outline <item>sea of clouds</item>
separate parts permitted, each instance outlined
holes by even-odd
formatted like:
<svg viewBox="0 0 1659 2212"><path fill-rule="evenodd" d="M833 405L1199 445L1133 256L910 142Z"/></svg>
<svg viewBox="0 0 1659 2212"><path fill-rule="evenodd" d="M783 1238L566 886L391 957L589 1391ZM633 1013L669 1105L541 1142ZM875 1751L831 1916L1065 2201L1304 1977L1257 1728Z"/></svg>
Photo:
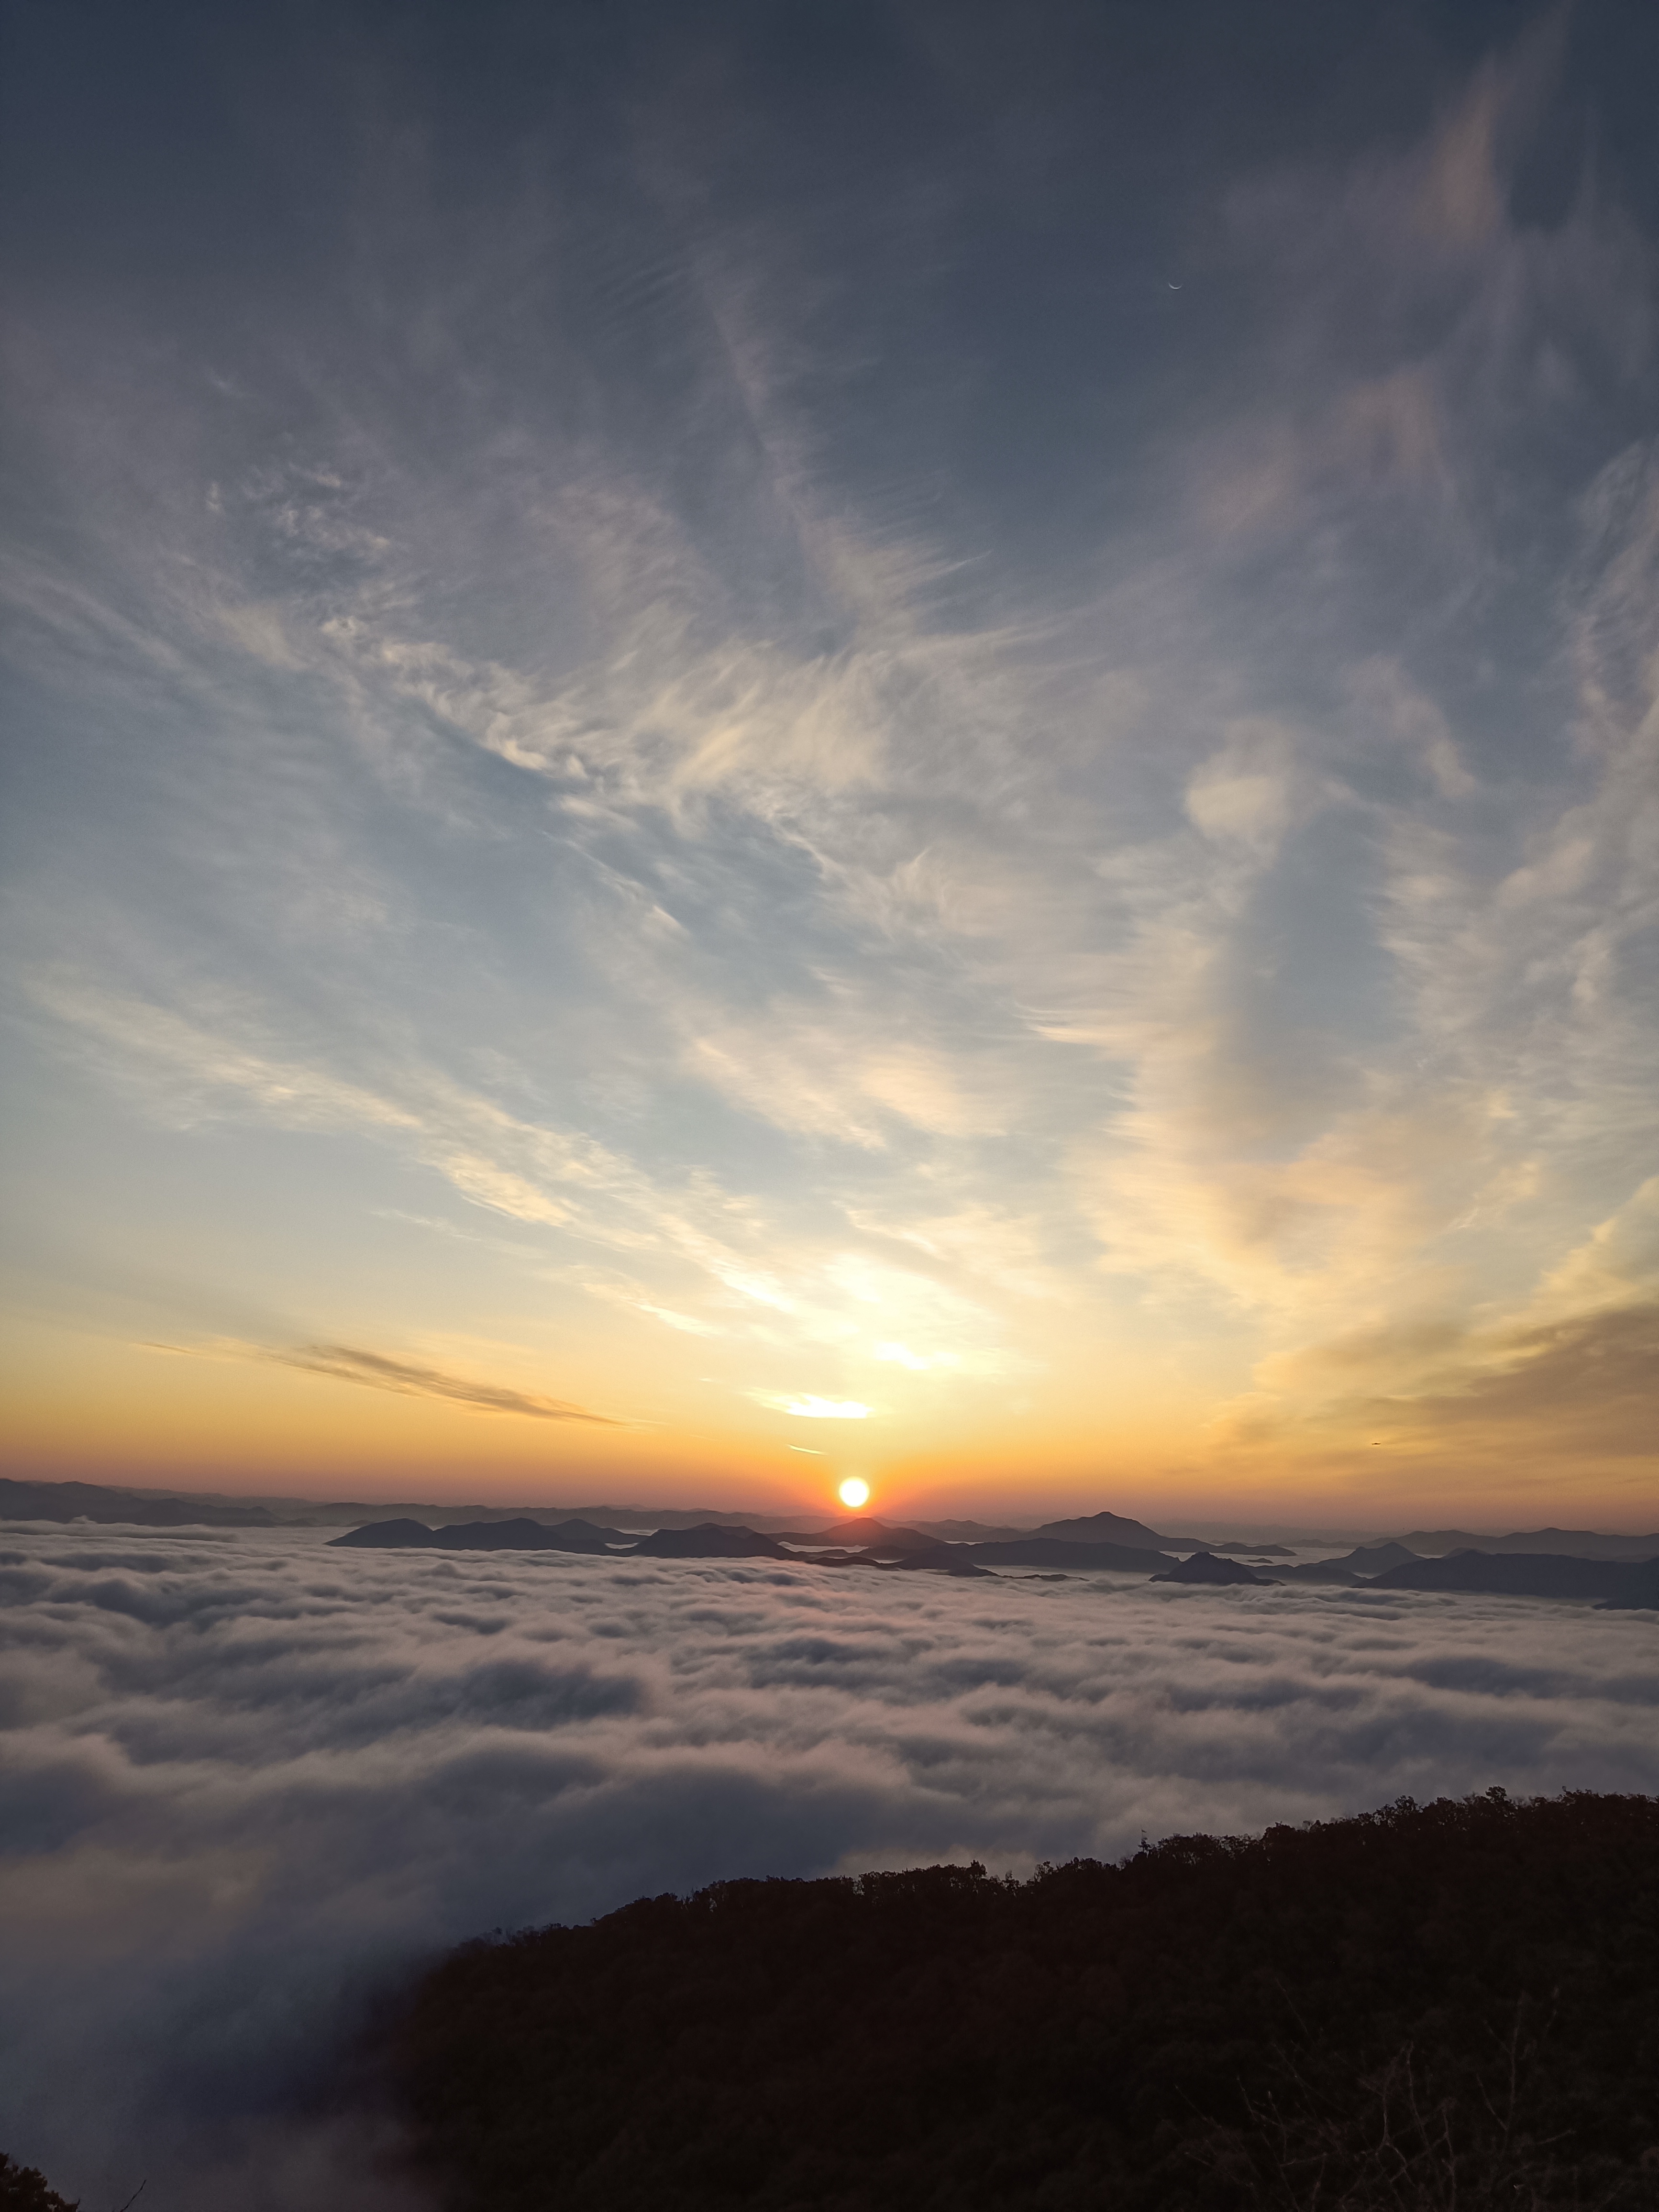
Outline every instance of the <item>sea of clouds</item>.
<svg viewBox="0 0 1659 2212"><path fill-rule="evenodd" d="M969 1582L735 1562L627 1562L563 1555L342 1553L314 1534L143 1531L13 1526L0 1534L0 2142L100 2212L137 2187L173 2212L225 2206L388 2212L416 2201L384 2170L381 2124L330 2108L350 2084L343 2052L375 1992L446 1944L493 1928L588 1917L633 1898L743 1875L802 1875L977 1856L998 1871L1082 1854L1112 1857L1176 1830L1244 1830L1500 1784L1514 1792L1659 1790L1659 1625L1653 1617L1530 1601L1304 1588L1187 1589L1115 1577Z"/></svg>

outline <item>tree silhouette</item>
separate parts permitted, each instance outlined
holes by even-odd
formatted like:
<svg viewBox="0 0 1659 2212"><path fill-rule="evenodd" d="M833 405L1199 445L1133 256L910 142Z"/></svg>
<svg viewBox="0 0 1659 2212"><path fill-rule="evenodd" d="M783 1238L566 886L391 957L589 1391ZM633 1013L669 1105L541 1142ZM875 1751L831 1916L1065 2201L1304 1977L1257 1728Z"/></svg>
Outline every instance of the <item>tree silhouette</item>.
<svg viewBox="0 0 1659 2212"><path fill-rule="evenodd" d="M595 1923L474 1943L441 1962L398 2002L377 2032L376 2053L451 2212L709 2212L740 2205L767 2212L1462 2212L1462 2208L1659 2207L1659 1802L1578 1793L1518 1803L1498 1791L1240 1838L1173 1837L1112 1866L1081 1860L1014 1882L971 1865L815 1881L739 1881L635 1903Z"/></svg>

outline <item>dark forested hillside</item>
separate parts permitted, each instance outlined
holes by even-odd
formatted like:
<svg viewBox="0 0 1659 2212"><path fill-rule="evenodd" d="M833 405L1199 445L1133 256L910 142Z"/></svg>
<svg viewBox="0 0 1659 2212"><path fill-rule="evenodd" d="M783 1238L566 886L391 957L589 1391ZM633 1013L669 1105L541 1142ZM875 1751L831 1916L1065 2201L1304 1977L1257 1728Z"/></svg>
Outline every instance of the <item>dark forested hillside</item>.
<svg viewBox="0 0 1659 2212"><path fill-rule="evenodd" d="M39 2169L21 2166L9 2156L0 2153L0 2212L79 2212L79 2208L52 2189Z"/></svg>
<svg viewBox="0 0 1659 2212"><path fill-rule="evenodd" d="M1080 1861L1016 1883L953 1866L819 1881L744 1881L635 1904L593 1923L471 1945L433 1970L382 2026L378 2053L451 2212L704 2212L741 2205L776 2212L1089 2212L1238 2206L1388 2208L1659 2206L1659 1801L1576 1793L1521 1804L1495 1792L1240 1839L1173 1838L1115 1866Z"/></svg>

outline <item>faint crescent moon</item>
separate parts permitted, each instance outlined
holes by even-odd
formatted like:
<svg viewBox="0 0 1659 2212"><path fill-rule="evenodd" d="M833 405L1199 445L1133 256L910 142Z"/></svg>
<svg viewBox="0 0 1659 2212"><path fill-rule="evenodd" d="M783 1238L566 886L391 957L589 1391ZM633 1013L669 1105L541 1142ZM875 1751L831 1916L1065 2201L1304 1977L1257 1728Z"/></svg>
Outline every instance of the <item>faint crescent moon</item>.
<svg viewBox="0 0 1659 2212"><path fill-rule="evenodd" d="M1183 288L1182 285L1170 283L1167 288L1175 290L1178 290Z"/></svg>

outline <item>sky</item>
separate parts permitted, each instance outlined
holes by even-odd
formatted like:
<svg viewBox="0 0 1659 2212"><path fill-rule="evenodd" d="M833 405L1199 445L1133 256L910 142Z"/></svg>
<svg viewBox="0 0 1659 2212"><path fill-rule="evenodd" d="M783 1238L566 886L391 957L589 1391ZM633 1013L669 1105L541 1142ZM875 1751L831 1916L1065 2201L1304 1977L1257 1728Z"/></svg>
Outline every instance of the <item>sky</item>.
<svg viewBox="0 0 1659 2212"><path fill-rule="evenodd" d="M1517 1797L1566 1787L1650 1793L1659 1788L1659 1685L1653 1616L1562 1603L1295 1586L1208 1590L1108 1576L970 1583L921 1575L852 1577L775 1562L647 1562L554 1554L331 1553L315 1534L12 1527L0 1549L0 1717L7 1760L0 1893L0 2142L87 2205L120 2205L137 2187L179 2212L428 2212L379 2163L396 2138L353 2100L349 2046L374 1998L449 1945L493 1929L580 1921L635 1899L743 1876L803 1876L977 1859L1000 1875L1080 1856L1115 1859L1170 1832L1238 1832L1498 1785Z"/></svg>
<svg viewBox="0 0 1659 2212"><path fill-rule="evenodd" d="M878 1510L1477 1527L1659 1526L1659 185L1649 116L1659 20L1648 6L898 1L125 8L19 0L6 75L4 608L5 1472L240 1492L811 1508L857 1474Z"/></svg>

